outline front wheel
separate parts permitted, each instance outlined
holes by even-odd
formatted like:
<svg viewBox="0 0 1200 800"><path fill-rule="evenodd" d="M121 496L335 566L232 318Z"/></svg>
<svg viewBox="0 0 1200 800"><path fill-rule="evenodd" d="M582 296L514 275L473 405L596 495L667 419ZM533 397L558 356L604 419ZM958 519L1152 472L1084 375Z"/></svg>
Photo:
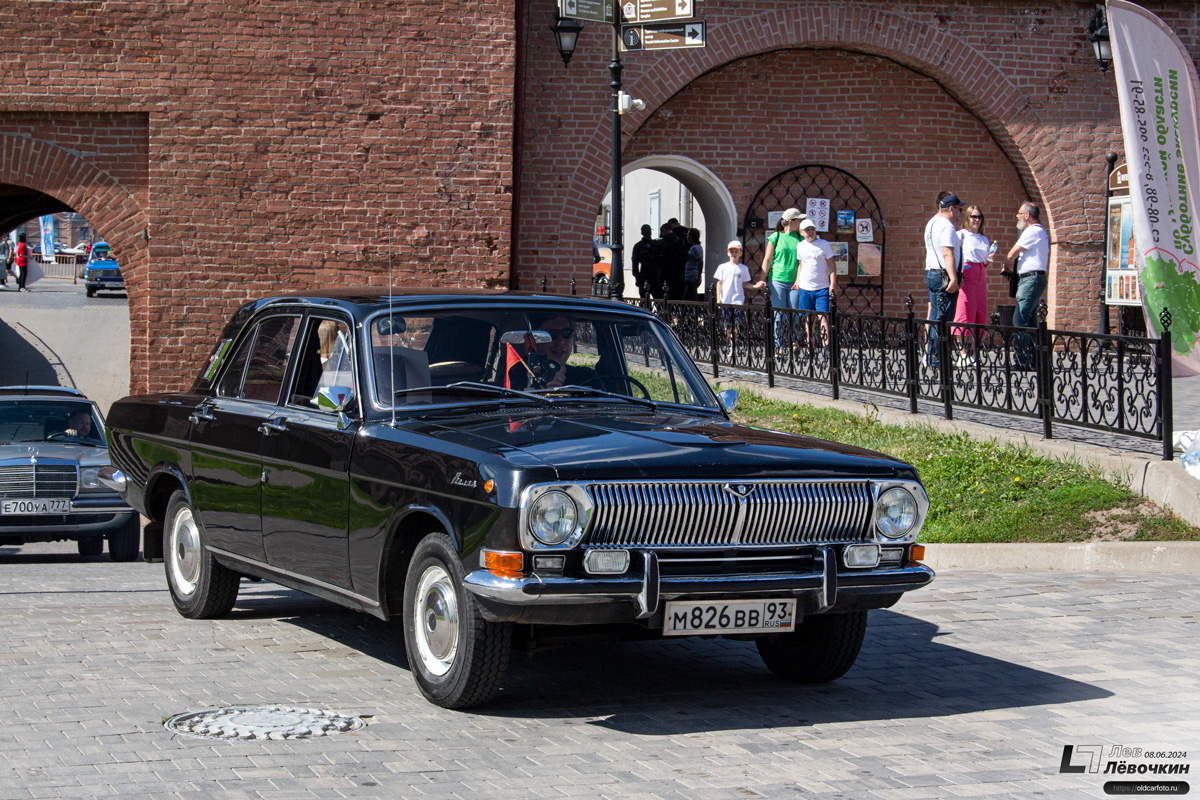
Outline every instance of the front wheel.
<svg viewBox="0 0 1200 800"><path fill-rule="evenodd" d="M775 674L788 680L803 683L823 683L839 679L853 666L861 649L867 624L867 611L817 615L806 618L799 624L794 632L763 637L756 640L757 649L766 666Z"/></svg>
<svg viewBox="0 0 1200 800"><path fill-rule="evenodd" d="M140 517L136 515L131 515L120 529L108 535L108 547L111 559L115 562L130 562L136 559L139 552L141 528L140 523Z"/></svg>
<svg viewBox="0 0 1200 800"><path fill-rule="evenodd" d="M85 287L86 298L93 298L96 294L96 289L92 287Z"/></svg>
<svg viewBox="0 0 1200 800"><path fill-rule="evenodd" d="M403 622L406 653L412 674L422 694L432 703L445 708L465 708L485 703L497 693L506 670L512 643L512 623L492 623L483 618L474 600L463 584L464 572L451 538L443 533L427 535L418 545L410 563L404 587Z"/></svg>
<svg viewBox="0 0 1200 800"><path fill-rule="evenodd" d="M201 529L183 491L178 489L170 499L164 529L164 561L167 579L173 602L180 614L191 619L211 619L226 616L236 601L240 580L239 574L218 563L206 546Z"/></svg>

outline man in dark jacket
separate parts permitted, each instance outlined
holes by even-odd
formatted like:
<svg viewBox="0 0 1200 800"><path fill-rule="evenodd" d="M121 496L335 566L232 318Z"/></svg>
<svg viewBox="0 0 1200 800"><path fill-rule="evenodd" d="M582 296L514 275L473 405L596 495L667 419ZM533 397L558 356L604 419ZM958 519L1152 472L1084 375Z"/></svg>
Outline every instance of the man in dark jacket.
<svg viewBox="0 0 1200 800"><path fill-rule="evenodd" d="M650 225L641 225L641 240L633 245L631 253L631 269L640 297L644 298L649 296L660 297L662 293L661 280L658 276L658 271L652 255L653 246L652 229Z"/></svg>

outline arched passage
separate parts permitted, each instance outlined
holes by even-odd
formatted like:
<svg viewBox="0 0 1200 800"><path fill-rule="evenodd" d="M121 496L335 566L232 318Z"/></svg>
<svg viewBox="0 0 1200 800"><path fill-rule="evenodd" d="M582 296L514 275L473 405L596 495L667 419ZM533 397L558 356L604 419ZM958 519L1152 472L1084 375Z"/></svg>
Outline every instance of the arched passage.
<svg viewBox="0 0 1200 800"><path fill-rule="evenodd" d="M66 115L32 114L0 116L0 198L0 210L9 222L6 230L42 214L71 209L83 215L120 255L129 300L130 336L128 355L131 391L148 388L149 327L148 322L148 244L146 119L144 115Z"/></svg>
<svg viewBox="0 0 1200 800"><path fill-rule="evenodd" d="M685 186L699 206L705 222L702 237L705 252L705 279L700 287L703 292L717 265L726 260L725 246L737 233L737 212L732 195L722 181L713 171L694 159L677 155L650 155L635 159L622 165L623 176L639 170L651 170L663 173ZM629 254L639 237L636 232L644 220L629 219L625 219L625 266L629 268ZM610 196L612 184L610 180L605 189L605 197Z"/></svg>

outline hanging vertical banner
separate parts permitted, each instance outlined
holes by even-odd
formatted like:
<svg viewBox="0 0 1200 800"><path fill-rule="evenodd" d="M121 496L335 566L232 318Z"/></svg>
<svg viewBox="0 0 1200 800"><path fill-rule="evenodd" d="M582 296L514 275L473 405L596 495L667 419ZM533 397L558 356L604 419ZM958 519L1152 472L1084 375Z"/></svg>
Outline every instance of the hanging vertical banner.
<svg viewBox="0 0 1200 800"><path fill-rule="evenodd" d="M45 262L52 262L54 254L54 245L55 231L54 218L50 215L40 217L41 241L41 260Z"/></svg>
<svg viewBox="0 0 1200 800"><path fill-rule="evenodd" d="M1129 166L1129 184L1133 222L1131 249L1139 271L1150 330L1160 332L1159 313L1168 308L1177 374L1200 374L1200 244L1194 205L1200 181L1200 135L1197 128L1197 115L1200 111L1200 85L1192 59L1175 34L1157 16L1126 0L1108 0L1107 10L1125 150Z"/></svg>

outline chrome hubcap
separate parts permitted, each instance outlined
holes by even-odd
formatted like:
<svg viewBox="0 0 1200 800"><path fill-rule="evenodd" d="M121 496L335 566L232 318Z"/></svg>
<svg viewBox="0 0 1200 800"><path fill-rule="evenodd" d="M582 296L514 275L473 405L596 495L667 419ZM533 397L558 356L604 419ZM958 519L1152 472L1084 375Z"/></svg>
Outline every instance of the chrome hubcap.
<svg viewBox="0 0 1200 800"><path fill-rule="evenodd" d="M171 570L177 590L184 595L190 595L196 590L200 569L200 549L199 532L191 511L185 507L175 516L169 534L167 556L170 560Z"/></svg>
<svg viewBox="0 0 1200 800"><path fill-rule="evenodd" d="M457 599L451 577L443 567L435 565L427 568L421 577L417 588L414 627L418 656L427 673L437 676L443 676L452 668L458 647L459 621Z"/></svg>

